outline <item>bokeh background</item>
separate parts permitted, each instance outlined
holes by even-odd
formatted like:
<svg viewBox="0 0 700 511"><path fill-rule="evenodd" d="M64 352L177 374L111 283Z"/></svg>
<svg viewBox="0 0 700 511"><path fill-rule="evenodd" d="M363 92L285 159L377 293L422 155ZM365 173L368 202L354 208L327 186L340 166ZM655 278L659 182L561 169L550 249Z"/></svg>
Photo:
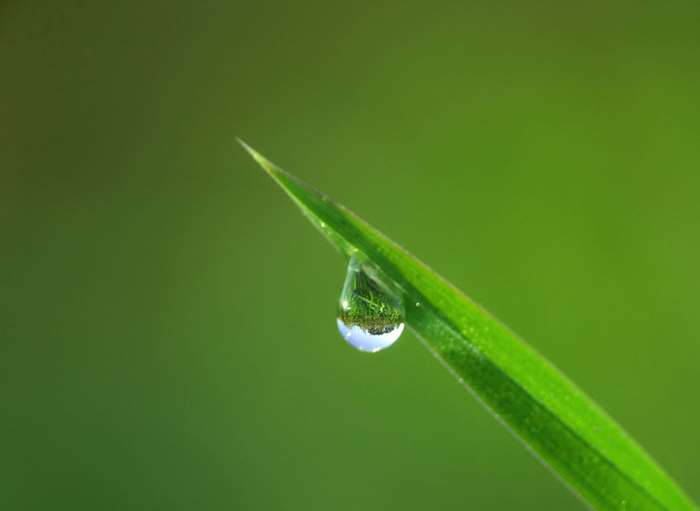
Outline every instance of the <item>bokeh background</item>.
<svg viewBox="0 0 700 511"><path fill-rule="evenodd" d="M452 379L409 332L391 349L373 356L353 351L337 335L334 316L345 263L233 140L238 135L279 164L358 212L508 323L609 410L696 499L700 498L698 369L700 253L700 5L696 2L458 2L447 4L412 2L93 2L5 1L0 6L0 503L4 509L282 509L286 510L583 509L583 505Z"/></svg>

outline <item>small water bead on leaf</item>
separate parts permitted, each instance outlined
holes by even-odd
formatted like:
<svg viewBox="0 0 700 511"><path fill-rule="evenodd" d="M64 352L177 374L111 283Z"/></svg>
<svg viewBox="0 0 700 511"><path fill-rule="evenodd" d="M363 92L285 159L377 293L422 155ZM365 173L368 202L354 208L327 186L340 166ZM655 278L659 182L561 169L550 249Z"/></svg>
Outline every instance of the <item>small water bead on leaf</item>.
<svg viewBox="0 0 700 511"><path fill-rule="evenodd" d="M340 296L337 323L340 333L348 343L359 350L367 352L376 352L391 346L400 336L404 329L404 309L400 297L377 279L369 276L362 266L361 260L356 256L352 256L348 265L347 275Z"/></svg>

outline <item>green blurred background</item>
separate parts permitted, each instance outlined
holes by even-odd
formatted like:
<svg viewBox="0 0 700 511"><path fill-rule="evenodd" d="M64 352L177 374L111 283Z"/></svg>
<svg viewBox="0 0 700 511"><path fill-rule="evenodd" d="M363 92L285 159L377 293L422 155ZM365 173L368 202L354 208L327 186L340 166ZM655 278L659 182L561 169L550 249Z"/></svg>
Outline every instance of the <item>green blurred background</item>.
<svg viewBox="0 0 700 511"><path fill-rule="evenodd" d="M276 162L358 212L500 317L609 410L695 498L700 498L698 375L700 223L700 4L694 2L436 3L104 2L5 1L0 4L0 407L0 504L3 509L338 509L583 509L582 505L462 388L408 332L394 348L373 356L351 350L335 331L335 305L345 271L342 260L233 140L238 135Z"/></svg>

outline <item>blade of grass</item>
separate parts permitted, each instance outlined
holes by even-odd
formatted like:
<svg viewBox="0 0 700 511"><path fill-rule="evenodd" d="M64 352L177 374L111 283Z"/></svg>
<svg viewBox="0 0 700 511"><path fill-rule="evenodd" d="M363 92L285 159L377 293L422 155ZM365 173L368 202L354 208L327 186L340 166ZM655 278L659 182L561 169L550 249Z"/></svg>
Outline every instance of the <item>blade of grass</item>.
<svg viewBox="0 0 700 511"><path fill-rule="evenodd" d="M265 171L275 180L330 242L346 256L360 251L385 278L393 282L403 295L407 325L438 359L500 420L533 452L592 507L605 510L697 510L696 506L683 491L620 426L557 369L498 320L402 248L348 210L276 166L240 140L242 145Z"/></svg>

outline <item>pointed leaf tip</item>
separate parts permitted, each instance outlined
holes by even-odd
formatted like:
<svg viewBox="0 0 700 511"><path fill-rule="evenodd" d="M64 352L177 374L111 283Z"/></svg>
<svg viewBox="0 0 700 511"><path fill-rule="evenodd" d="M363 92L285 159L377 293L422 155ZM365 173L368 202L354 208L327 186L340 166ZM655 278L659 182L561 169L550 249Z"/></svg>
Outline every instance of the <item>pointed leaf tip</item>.
<svg viewBox="0 0 700 511"><path fill-rule="evenodd" d="M298 185L318 195L321 195L316 191L311 189L307 184L303 182L297 177L280 168L261 154L237 137L238 141L241 145L269 176L275 181L288 193L292 194L290 188L291 183L295 183L297 187ZM298 201L299 197L296 198Z"/></svg>
<svg viewBox="0 0 700 511"><path fill-rule="evenodd" d="M240 138L236 137L236 140L261 167L267 173L276 180L278 179L277 176L281 171L275 164L268 160L262 155L250 146Z"/></svg>

